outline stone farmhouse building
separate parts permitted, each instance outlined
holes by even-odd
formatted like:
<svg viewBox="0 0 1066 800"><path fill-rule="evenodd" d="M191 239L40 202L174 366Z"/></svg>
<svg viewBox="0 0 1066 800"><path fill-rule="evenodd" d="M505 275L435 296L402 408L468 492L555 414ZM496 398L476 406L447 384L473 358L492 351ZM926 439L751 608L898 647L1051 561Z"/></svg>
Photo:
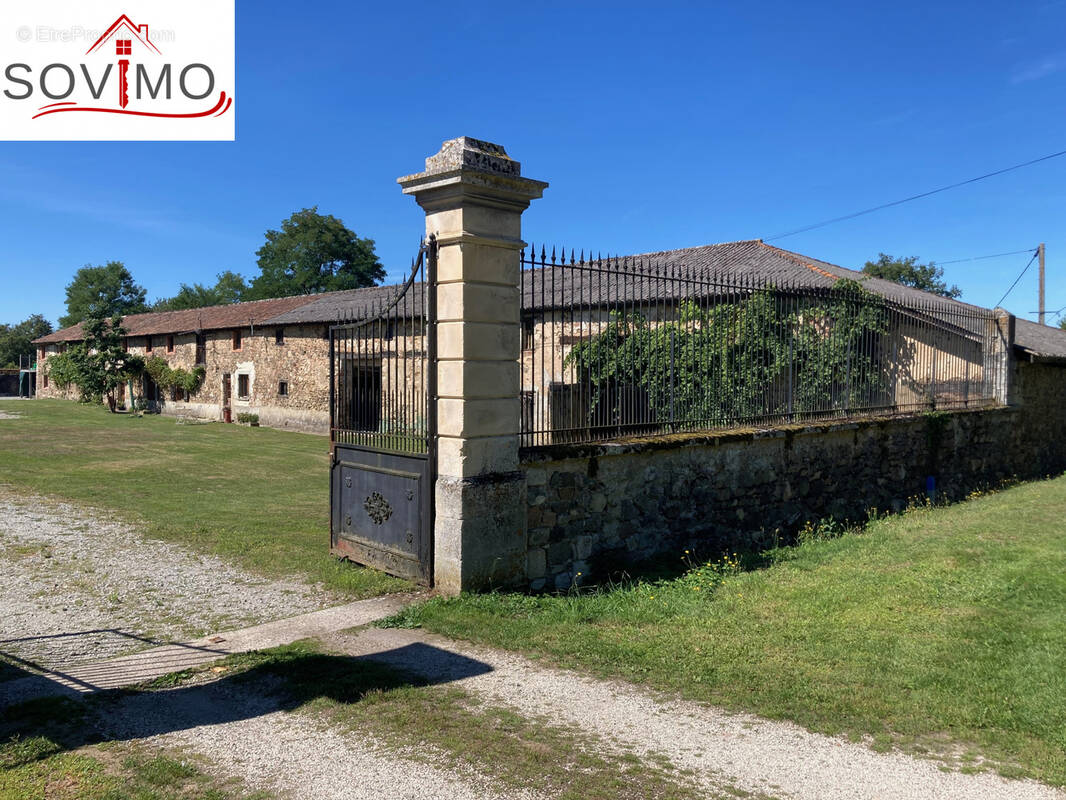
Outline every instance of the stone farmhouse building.
<svg viewBox="0 0 1066 800"><path fill-rule="evenodd" d="M128 351L147 357L159 356L175 368L205 367L203 386L191 397L178 390L163 392L146 376L134 384L134 396L162 413L233 422L240 413L257 414L262 425L321 433L329 432L330 325L370 317L398 294L399 286L379 287L249 302L205 308L129 315L123 319ZM520 335L523 349L522 392L523 414L555 419L560 430L585 413L571 389L577 382L565 359L574 342L602 329L608 317L599 303L601 287L567 282L564 296L553 290L552 266L534 271L523 271L523 320ZM933 300L940 307L976 308L753 240L703 246L636 256L647 270L672 268L687 276L733 282L742 277L760 284L829 288L841 279L859 280L867 291L909 305ZM412 331L390 328L362 355L357 353L339 383L358 384L361 407L346 424L376 431L384 412L374 404L371 394L394 359L411 359L421 365L425 355L411 348ZM984 367L954 340L949 353L935 336L916 332L899 344L918 351L914 364L938 364L942 388L974 380ZM1066 364L1066 332L1018 319L1014 336L1015 356L1024 361ZM58 388L48 375L48 358L83 338L80 324L37 339L38 397L73 397L73 391ZM926 385L928 374L900 376L892 393L893 402L903 406L920 400L918 387ZM568 303L582 310L566 318L549 312ZM420 370L407 367L403 372L418 382ZM119 405L128 402L123 386Z"/></svg>

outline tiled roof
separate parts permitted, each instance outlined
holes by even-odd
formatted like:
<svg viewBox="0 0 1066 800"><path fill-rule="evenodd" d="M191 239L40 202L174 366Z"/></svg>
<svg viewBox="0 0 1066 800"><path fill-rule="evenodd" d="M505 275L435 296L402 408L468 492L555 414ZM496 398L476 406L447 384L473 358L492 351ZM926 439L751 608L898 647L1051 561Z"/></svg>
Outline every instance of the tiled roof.
<svg viewBox="0 0 1066 800"><path fill-rule="evenodd" d="M661 296L669 288L661 276L672 273L682 277L732 284L742 279L760 285L803 287L829 287L842 278L859 281L871 292L907 305L920 305L948 313L981 311L980 307L895 283L754 240L748 240L630 256L626 260L632 269L637 263L650 280L628 282L624 288L627 300ZM132 315L123 320L131 336L262 325L325 324L366 318L395 298L401 286L393 285L173 312ZM617 296L621 287L592 270L569 270L565 281L555 280L553 297L552 271L563 266L538 270L523 270L524 307L533 307L596 301L608 291ZM1030 355L1066 359L1066 331L1017 319L1015 345ZM80 340L80 325L42 337L38 343ZM401 310L421 308L422 284L416 282L402 302Z"/></svg>
<svg viewBox="0 0 1066 800"><path fill-rule="evenodd" d="M1036 323L1028 320L1016 318L1015 344L1022 349L1029 355L1038 358L1058 359L1066 360L1066 330Z"/></svg>
<svg viewBox="0 0 1066 800"><path fill-rule="evenodd" d="M312 298L311 302L279 314L267 322L272 325L331 323L364 319L380 309L388 306L401 290L402 284L388 285L325 293ZM400 313L422 308L422 283L415 283L401 301Z"/></svg>
<svg viewBox="0 0 1066 800"><path fill-rule="evenodd" d="M146 313L125 316L122 323L129 336L172 334L262 325L270 318L313 301L316 296L312 295L255 301L185 310ZM78 341L83 338L82 325L80 324L57 331L35 340L39 344Z"/></svg>

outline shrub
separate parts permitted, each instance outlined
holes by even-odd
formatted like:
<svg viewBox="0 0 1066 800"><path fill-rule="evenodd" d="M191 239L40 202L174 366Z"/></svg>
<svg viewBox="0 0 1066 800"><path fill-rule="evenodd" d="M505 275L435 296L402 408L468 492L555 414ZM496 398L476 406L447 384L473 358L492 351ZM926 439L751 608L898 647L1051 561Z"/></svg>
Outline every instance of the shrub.
<svg viewBox="0 0 1066 800"><path fill-rule="evenodd" d="M237 414L237 420L239 423L253 425L258 425L259 421L259 414L241 412Z"/></svg>

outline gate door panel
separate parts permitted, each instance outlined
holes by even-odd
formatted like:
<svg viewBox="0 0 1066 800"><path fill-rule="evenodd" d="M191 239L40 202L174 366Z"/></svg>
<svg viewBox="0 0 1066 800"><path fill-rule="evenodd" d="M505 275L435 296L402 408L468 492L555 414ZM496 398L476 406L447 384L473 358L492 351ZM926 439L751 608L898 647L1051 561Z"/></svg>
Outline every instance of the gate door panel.
<svg viewBox="0 0 1066 800"><path fill-rule="evenodd" d="M331 500L331 551L336 555L429 585L432 575L433 492L436 432L435 287L436 243L432 238L421 246L406 283L391 292L368 293L370 300L353 299L346 311L347 320L330 328Z"/></svg>
<svg viewBox="0 0 1066 800"><path fill-rule="evenodd" d="M430 577L426 568L430 561L431 532L423 522L429 515L429 493L428 458L378 453L360 448L336 446L333 475L334 512L332 549L335 553L414 581L427 582Z"/></svg>

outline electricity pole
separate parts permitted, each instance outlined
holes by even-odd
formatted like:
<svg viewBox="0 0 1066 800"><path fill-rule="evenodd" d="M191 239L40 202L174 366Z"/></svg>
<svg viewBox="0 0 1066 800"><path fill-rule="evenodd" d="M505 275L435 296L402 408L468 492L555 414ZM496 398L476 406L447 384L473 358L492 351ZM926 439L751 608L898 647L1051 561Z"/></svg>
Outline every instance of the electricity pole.
<svg viewBox="0 0 1066 800"><path fill-rule="evenodd" d="M1039 267L1039 302L1038 306L1039 312L1039 325L1045 325L1045 244L1041 242L1038 249Z"/></svg>

